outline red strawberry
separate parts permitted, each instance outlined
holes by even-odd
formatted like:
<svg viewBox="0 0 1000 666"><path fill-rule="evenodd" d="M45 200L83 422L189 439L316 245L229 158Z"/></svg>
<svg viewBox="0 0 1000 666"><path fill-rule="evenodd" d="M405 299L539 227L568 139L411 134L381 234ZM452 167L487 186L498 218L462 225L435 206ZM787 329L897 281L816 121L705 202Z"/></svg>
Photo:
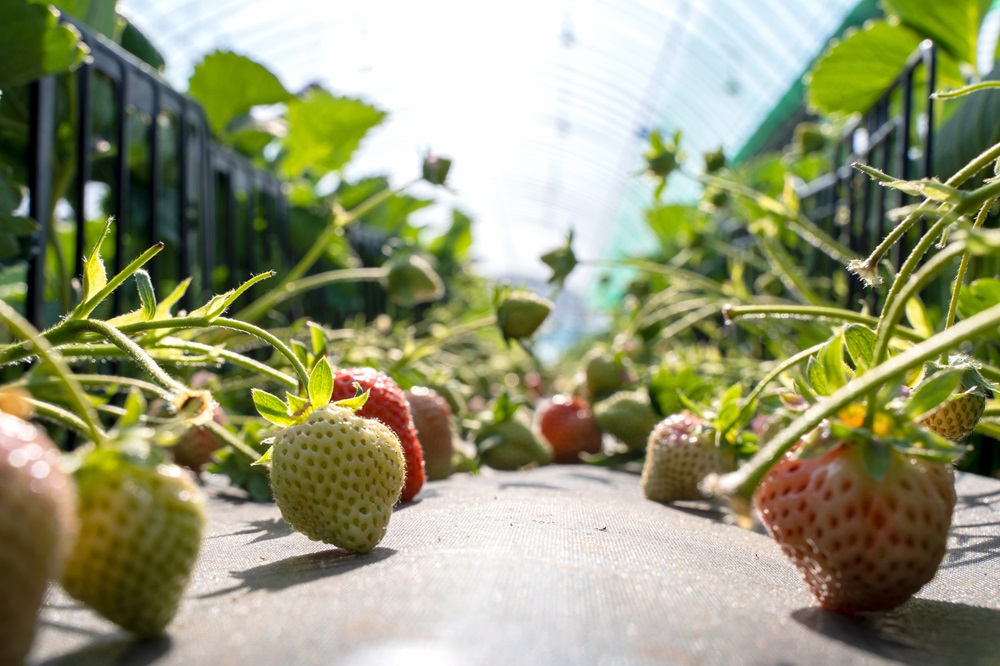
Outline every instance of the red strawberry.
<svg viewBox="0 0 1000 666"><path fill-rule="evenodd" d="M355 382L370 393L368 399L357 413L360 417L377 419L389 427L397 436L402 447L406 464L406 479L399 502L411 501L421 489L425 476L423 454L406 398L399 386L386 374L369 367L337 369L334 373L335 386L332 401L342 400L354 397L356 393Z"/></svg>
<svg viewBox="0 0 1000 666"><path fill-rule="evenodd" d="M452 457L454 450L451 422L452 413L448 402L434 390L426 387L416 386L405 393L424 458L426 476L428 480L440 480L448 477L452 470Z"/></svg>
<svg viewBox="0 0 1000 666"><path fill-rule="evenodd" d="M0 412L0 545L0 664L18 664L24 660L32 644L39 610L47 585L60 574L77 530L76 492L71 479L59 469L59 454L55 446L39 428L14 416Z"/></svg>
<svg viewBox="0 0 1000 666"><path fill-rule="evenodd" d="M875 479L865 466L865 448L888 445L875 441L837 441L823 429L813 436L826 440L827 450L811 457L803 457L801 450L791 452L772 468L755 491L754 504L765 526L795 565L821 606L844 613L888 610L898 606L933 578L945 552L947 535L956 498L952 466L935 463L886 447L887 467L881 479Z"/></svg>
<svg viewBox="0 0 1000 666"><path fill-rule="evenodd" d="M557 394L540 406L535 416L535 427L541 435L552 447L555 463L580 463L580 453L597 453L601 450L602 436L588 402L578 397L566 394Z"/></svg>
<svg viewBox="0 0 1000 666"><path fill-rule="evenodd" d="M641 486L645 496L651 500L661 502L701 499L704 495L698 486L708 474L728 471L727 458L715 443L715 432L707 426L703 419L687 411L663 419L650 434L641 479Z"/></svg>

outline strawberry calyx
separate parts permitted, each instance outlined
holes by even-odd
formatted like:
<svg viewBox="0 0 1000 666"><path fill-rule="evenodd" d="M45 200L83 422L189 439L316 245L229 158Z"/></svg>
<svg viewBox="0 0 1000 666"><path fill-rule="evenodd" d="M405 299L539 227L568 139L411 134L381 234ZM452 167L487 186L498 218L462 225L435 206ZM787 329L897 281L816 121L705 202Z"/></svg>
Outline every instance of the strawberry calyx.
<svg viewBox="0 0 1000 666"><path fill-rule="evenodd" d="M305 422L309 415L317 410L331 405L349 409L355 413L364 406L369 396L369 390L363 390L358 382L354 383L356 394L352 397L331 403L334 391L334 379L332 369L325 355L317 361L310 373L307 388L307 397L286 393L286 400L282 400L278 397L263 390L254 388L251 393L256 408L261 417L280 428L284 428ZM260 441L269 447L262 456L251 465L266 465L270 463L272 451L270 445L275 437L269 437Z"/></svg>

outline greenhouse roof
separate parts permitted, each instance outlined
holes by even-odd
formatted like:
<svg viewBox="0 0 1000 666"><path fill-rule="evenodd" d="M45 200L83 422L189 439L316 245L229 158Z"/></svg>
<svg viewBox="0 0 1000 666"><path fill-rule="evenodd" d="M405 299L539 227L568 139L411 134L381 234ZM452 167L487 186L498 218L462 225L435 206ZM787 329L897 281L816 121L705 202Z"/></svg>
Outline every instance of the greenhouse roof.
<svg viewBox="0 0 1000 666"><path fill-rule="evenodd" d="M453 158L452 193L440 198L443 204L422 212L426 224L444 223L452 205L474 217L478 270L487 276L541 278L548 274L538 255L562 243L570 229L575 230L577 254L587 259L640 250L650 240L642 221L642 208L650 201L652 185L639 175L648 131L683 132L683 149L692 157L721 146L732 156L750 139L857 5L859 0L740 1L654 0L519 0L488 4L455 0L341 2L240 0L224 2L120 0L119 7L166 55L169 79L183 90L194 65L212 49L230 49L267 65L293 91L317 81L338 94L359 96L389 112L389 120L367 139L347 175L388 174L395 185L416 176L420 157L428 148Z"/></svg>

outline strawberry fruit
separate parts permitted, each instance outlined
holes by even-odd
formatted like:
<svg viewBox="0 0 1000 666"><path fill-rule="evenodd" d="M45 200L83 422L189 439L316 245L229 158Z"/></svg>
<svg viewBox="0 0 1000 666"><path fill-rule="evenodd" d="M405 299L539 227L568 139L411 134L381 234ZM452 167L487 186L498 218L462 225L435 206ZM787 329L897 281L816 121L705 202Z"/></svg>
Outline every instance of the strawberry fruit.
<svg viewBox="0 0 1000 666"><path fill-rule="evenodd" d="M554 306L550 300L523 289L516 289L498 294L497 301L497 322L505 340L525 340L531 337L546 319Z"/></svg>
<svg viewBox="0 0 1000 666"><path fill-rule="evenodd" d="M7 413L0 412L0 544L0 589L4 590L0 598L0 664L19 664L24 660L32 644L39 610L49 582L58 577L73 541L77 527L76 492L71 480L59 467L60 454L44 432L30 423Z"/></svg>
<svg viewBox="0 0 1000 666"><path fill-rule="evenodd" d="M317 408L302 422L283 429L275 436L270 458L272 491L282 516L296 530L312 539L357 552L368 552L384 538L393 509L403 487L405 475L404 455L398 439L389 427L375 419L364 418L349 407L332 404Z"/></svg>
<svg viewBox="0 0 1000 666"><path fill-rule="evenodd" d="M987 400L983 392L972 390L949 400L922 418L921 422L924 426L945 438L954 442L962 442L971 434L980 420L985 410Z"/></svg>
<svg viewBox="0 0 1000 666"><path fill-rule="evenodd" d="M428 480L440 480L448 477L452 471L452 457L454 452L453 435L451 424L452 411L448 403L440 394L428 387L415 386L404 393L408 403L424 459L425 475Z"/></svg>
<svg viewBox="0 0 1000 666"><path fill-rule="evenodd" d="M66 591L110 620L141 637L160 636L176 613L198 555L205 519L201 493L188 472L175 465L159 463L158 459L147 454L139 456L118 448L102 447L89 453L76 473L79 490L80 532L61 580Z"/></svg>
<svg viewBox="0 0 1000 666"><path fill-rule="evenodd" d="M645 449L650 433L660 420L652 406L648 394L642 391L618 391L611 396L595 404L593 408L594 415L601 430L616 437L631 451L641 451Z"/></svg>
<svg viewBox="0 0 1000 666"><path fill-rule="evenodd" d="M365 403L356 413L360 417L378 420L390 428L401 445L406 465L406 481L398 501L405 502L412 500L418 493L423 485L425 476L423 454L406 397L396 382L384 373L369 367L338 369L334 371L334 387L332 400L337 401L353 398L356 394L356 384L369 393Z"/></svg>
<svg viewBox="0 0 1000 666"><path fill-rule="evenodd" d="M761 520L801 574L821 606L843 613L890 610L902 603L933 578L945 553L947 535L956 499L952 466L909 455L871 438L842 439L831 434L828 424L812 435L804 448L795 449L772 467L757 488L752 500ZM873 464L873 456L881 460Z"/></svg>
<svg viewBox="0 0 1000 666"><path fill-rule="evenodd" d="M601 450L602 436L588 402L578 397L567 394L558 394L553 396L539 407L535 415L535 428L541 436L551 446L555 463L580 463L580 453L595 454Z"/></svg>
<svg viewBox="0 0 1000 666"><path fill-rule="evenodd" d="M728 463L725 455L715 443L715 433L702 418L685 411L661 420L650 434L641 478L641 485L644 495L651 500L661 502L698 499L704 496L698 486L708 474L728 471Z"/></svg>

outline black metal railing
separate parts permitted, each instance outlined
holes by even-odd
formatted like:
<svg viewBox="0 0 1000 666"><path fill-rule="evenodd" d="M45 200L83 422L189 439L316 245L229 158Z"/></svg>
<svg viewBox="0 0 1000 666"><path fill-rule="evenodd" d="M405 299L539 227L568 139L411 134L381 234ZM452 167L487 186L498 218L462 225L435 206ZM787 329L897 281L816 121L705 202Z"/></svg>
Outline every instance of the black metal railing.
<svg viewBox="0 0 1000 666"><path fill-rule="evenodd" d="M916 201L900 191L882 187L851 166L857 162L872 166L903 180L928 177L932 173L934 109L933 93L936 79L936 52L932 42L924 42L909 59L899 76L868 112L845 129L837 145L834 160L835 170L810 182L799 194L803 212L828 233L859 256L866 256L891 229L890 211ZM864 291L859 279L850 278L838 291L831 285L831 299L851 308L862 301L875 308L877 296L872 290ZM843 274L826 254L810 249L803 258L811 275ZM917 228L894 247L890 258L894 265L912 248L923 229Z"/></svg>
<svg viewBox="0 0 1000 666"><path fill-rule="evenodd" d="M164 251L147 266L157 290L169 289L188 276L193 282L180 306L185 307L209 294L235 286L257 271L291 265L293 259L289 230L288 204L280 180L213 142L205 115L198 104L172 88L157 73L110 42L77 25L92 56L74 73L30 83L29 133L26 150L28 214L41 225L29 250L25 314L36 326L50 325L61 310L47 305L47 294L58 293L57 276L50 275L46 248L51 244L54 224L73 224L73 275L81 275L83 257L97 237L107 216L114 216L113 241L104 248L110 270L116 271L153 243L164 241ZM117 313L130 304L131 293L118 289L112 306ZM71 139L58 133L62 124L74 129Z"/></svg>

